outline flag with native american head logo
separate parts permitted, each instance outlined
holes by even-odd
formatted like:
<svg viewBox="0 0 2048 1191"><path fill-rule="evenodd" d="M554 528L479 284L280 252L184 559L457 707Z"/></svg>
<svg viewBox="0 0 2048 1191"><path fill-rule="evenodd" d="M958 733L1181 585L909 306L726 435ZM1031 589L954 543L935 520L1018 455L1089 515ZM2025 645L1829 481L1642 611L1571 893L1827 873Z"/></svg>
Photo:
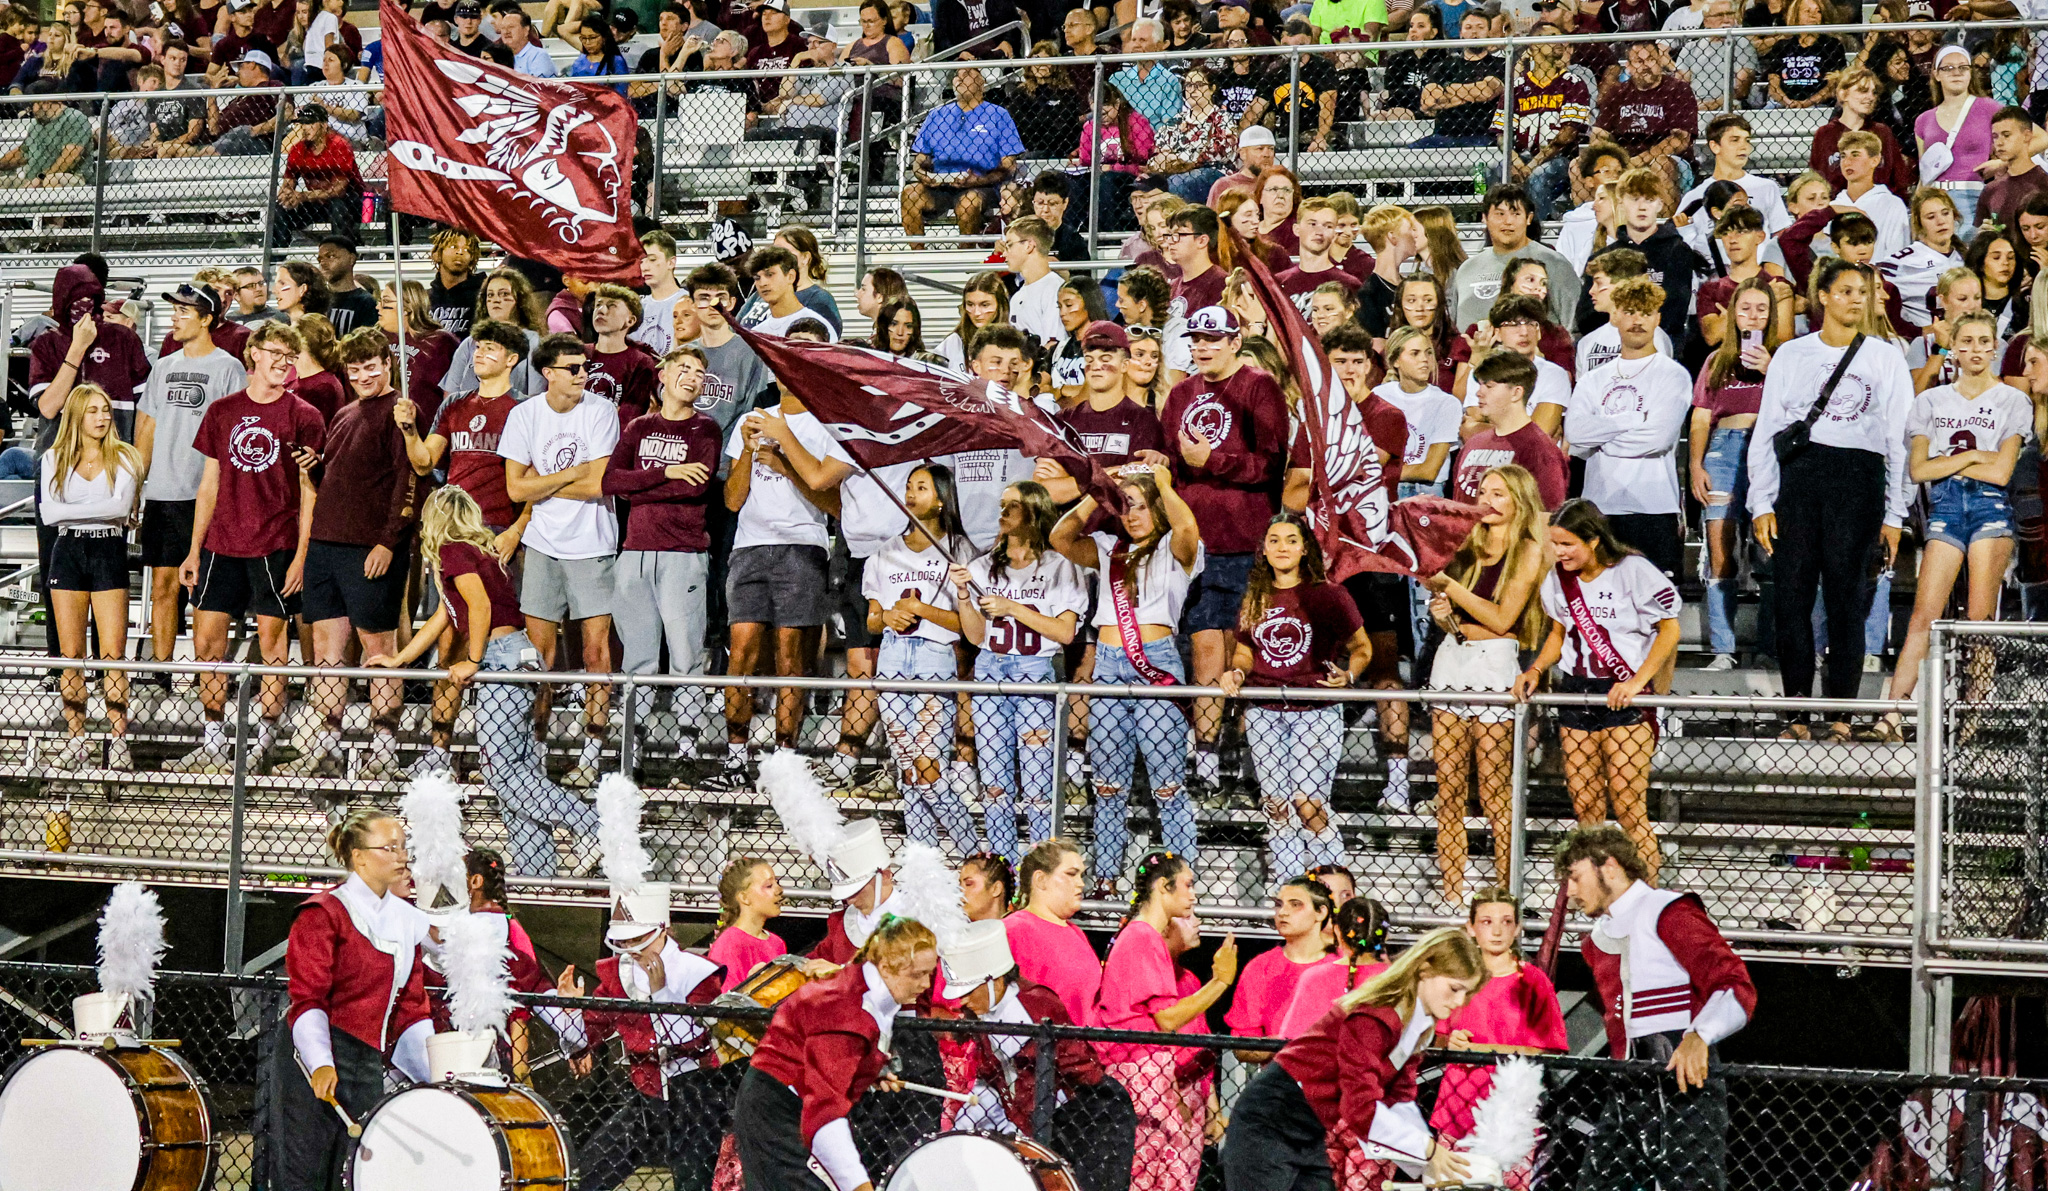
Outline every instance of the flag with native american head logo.
<svg viewBox="0 0 2048 1191"><path fill-rule="evenodd" d="M632 228L631 183L638 119L628 100L609 86L524 75L433 41L401 6L385 0L381 5L391 197L394 209L477 232L515 255L540 260L578 278L638 284L642 251Z"/></svg>

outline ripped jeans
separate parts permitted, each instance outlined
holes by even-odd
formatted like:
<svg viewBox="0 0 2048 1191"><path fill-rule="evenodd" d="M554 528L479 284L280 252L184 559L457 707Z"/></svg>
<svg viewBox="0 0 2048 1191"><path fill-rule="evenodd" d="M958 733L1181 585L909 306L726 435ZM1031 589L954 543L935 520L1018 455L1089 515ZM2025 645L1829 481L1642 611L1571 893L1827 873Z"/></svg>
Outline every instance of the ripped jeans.
<svg viewBox="0 0 2048 1191"><path fill-rule="evenodd" d="M1275 884L1322 864L1342 864L1345 849L1329 808L1329 793L1344 746L1343 706L1331 703L1298 705L1292 708L1250 706L1245 712L1246 738L1268 823L1269 876ZM1318 820L1322 826L1312 829L1308 820Z"/></svg>
<svg viewBox="0 0 2048 1191"><path fill-rule="evenodd" d="M979 850L979 837L969 807L955 794L946 778L948 749L957 729L957 697L947 694L884 692L879 697L880 713L898 775L906 834L916 841L937 847L941 822L963 857ZM877 655L877 678L945 681L957 678L957 664L952 645L916 636L899 636L892 630L884 633Z"/></svg>
<svg viewBox="0 0 2048 1191"><path fill-rule="evenodd" d="M1127 811L1136 758L1142 751L1152 792L1158 807L1163 846L1193 859L1196 851L1196 820L1185 786L1188 731L1185 702L1099 698L1091 706L1090 755L1095 787L1094 837L1096 873L1106 877L1122 874L1129 837ZM1100 644L1096 650L1095 683L1141 685L1146 681L1138 675L1121 646ZM1152 665L1185 682L1185 671L1174 640L1170 636L1144 645L1144 653Z"/></svg>
<svg viewBox="0 0 2048 1191"><path fill-rule="evenodd" d="M1017 864L1025 850L1016 833L1017 797L1021 794L1032 845L1051 837L1054 790L1053 753L1056 706L1052 697L997 695L973 697L973 708L980 778L985 795L984 818L990 849ZM975 659L975 680L982 682L1053 683L1053 658L983 651Z"/></svg>

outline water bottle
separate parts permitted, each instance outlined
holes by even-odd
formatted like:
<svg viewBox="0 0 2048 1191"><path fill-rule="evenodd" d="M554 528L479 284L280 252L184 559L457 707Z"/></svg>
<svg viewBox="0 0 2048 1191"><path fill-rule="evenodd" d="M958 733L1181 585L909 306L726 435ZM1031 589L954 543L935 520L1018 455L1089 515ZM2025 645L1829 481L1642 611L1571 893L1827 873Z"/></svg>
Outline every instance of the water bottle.
<svg viewBox="0 0 2048 1191"><path fill-rule="evenodd" d="M1857 843L1847 850L1852 871L1868 871L1871 867L1871 849L1867 843ZM1855 826L1859 832L1869 830L1871 825L1868 811L1858 814Z"/></svg>
<svg viewBox="0 0 2048 1191"><path fill-rule="evenodd" d="M1484 166L1475 165L1472 175L1473 185L1473 191L1475 198L1483 200L1487 192L1488 187L1486 170Z"/></svg>

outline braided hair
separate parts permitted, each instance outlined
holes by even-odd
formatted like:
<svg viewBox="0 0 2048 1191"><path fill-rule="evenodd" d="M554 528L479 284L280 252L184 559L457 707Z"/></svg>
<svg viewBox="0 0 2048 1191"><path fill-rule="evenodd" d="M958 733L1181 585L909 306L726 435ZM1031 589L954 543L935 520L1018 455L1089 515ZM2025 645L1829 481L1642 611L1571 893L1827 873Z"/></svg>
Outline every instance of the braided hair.
<svg viewBox="0 0 2048 1191"><path fill-rule="evenodd" d="M1375 899L1359 896L1347 901L1337 910L1335 920L1339 936L1350 951L1347 967L1347 987L1355 977L1356 969L1363 960L1384 962L1386 943L1391 923L1390 915L1384 905Z"/></svg>
<svg viewBox="0 0 2048 1191"><path fill-rule="evenodd" d="M504 861L500 853L492 849L479 847L470 850L465 857L465 868L468 875L482 878L481 893L486 902L509 908L506 890Z"/></svg>
<svg viewBox="0 0 2048 1191"><path fill-rule="evenodd" d="M1170 883L1191 868L1185 856L1168 849L1153 849L1142 858L1134 871L1133 895L1129 913L1133 918L1151 900L1155 885L1160 882Z"/></svg>
<svg viewBox="0 0 2048 1191"><path fill-rule="evenodd" d="M753 881L755 870L770 863L765 859L755 856L743 856L730 862L721 874L717 888L720 910L717 927L721 929L734 925L741 914L737 898Z"/></svg>
<svg viewBox="0 0 2048 1191"><path fill-rule="evenodd" d="M973 871L980 875L986 885L1000 885L1004 891L1000 904L1006 909L1019 901L1018 886L1015 872L1007 858L996 852L978 852L966 858L962 864L962 872Z"/></svg>
<svg viewBox="0 0 2048 1191"><path fill-rule="evenodd" d="M1336 907L1333 893L1326 884L1310 873L1289 880L1282 888L1300 889L1307 894L1317 915L1316 930L1318 934L1331 923ZM1331 950L1333 946L1325 949Z"/></svg>

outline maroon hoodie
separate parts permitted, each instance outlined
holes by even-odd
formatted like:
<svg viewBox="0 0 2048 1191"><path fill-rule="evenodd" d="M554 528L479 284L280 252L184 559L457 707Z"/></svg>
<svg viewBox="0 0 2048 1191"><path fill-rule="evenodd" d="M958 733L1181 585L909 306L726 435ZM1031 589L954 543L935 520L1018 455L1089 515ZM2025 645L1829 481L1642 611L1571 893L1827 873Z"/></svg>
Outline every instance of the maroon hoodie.
<svg viewBox="0 0 2048 1191"><path fill-rule="evenodd" d="M56 378L72 347L74 326L83 317L95 322L98 331L70 384L95 383L108 393L114 409L116 425L123 438L132 442L136 396L150 374L151 360L136 334L130 328L100 320L105 289L89 267L75 264L61 268L54 279L51 315L57 326L38 335L31 343L30 394L37 401ZM39 454L54 441L59 417L44 418L38 433L36 449Z"/></svg>

